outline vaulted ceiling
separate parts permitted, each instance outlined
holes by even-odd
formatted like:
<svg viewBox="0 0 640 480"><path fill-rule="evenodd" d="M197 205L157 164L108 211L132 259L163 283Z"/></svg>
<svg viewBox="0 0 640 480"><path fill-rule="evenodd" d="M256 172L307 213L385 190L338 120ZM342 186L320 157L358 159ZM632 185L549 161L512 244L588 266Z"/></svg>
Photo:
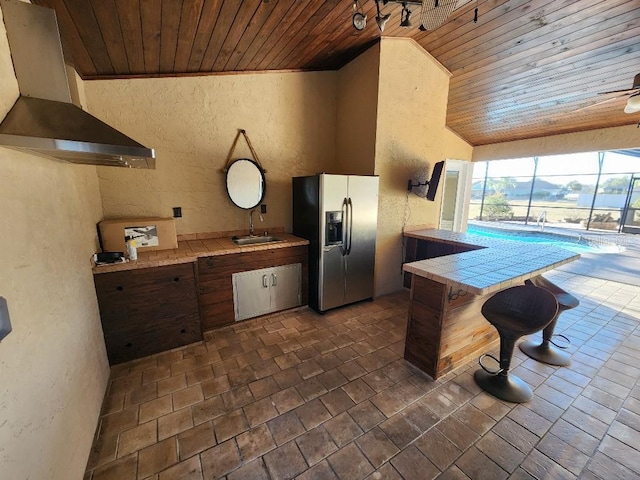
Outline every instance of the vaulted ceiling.
<svg viewBox="0 0 640 480"><path fill-rule="evenodd" d="M458 7L442 26L433 31L422 32L416 27L400 28L400 5L389 3L382 11L393 15L383 35L412 38L452 72L446 124L473 145L477 145L638 123L640 115L622 113L628 96L601 95L597 93L630 88L640 69L640 6L639 0L478 0L479 21L472 22L476 0L458 0ZM360 0L369 21L361 33L351 26L352 0L31 0L37 4L56 9L66 56L84 79L277 70L305 71L338 69L376 42L380 35L375 20L375 0ZM419 16L419 6L414 6L414 20Z"/></svg>

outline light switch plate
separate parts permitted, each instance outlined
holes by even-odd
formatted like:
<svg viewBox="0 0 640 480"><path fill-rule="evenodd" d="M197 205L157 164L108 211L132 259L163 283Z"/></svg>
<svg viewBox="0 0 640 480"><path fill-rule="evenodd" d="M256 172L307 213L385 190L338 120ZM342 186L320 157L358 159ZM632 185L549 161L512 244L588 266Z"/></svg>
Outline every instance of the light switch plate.
<svg viewBox="0 0 640 480"><path fill-rule="evenodd" d="M12 330L9 314L7 302L4 297L0 297L0 341L2 341Z"/></svg>

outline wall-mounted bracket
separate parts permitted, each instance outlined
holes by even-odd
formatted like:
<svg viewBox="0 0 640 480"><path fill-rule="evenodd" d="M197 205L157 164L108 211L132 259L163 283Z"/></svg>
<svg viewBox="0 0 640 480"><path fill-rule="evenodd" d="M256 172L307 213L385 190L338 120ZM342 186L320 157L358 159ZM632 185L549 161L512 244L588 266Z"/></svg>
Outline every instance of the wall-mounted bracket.
<svg viewBox="0 0 640 480"><path fill-rule="evenodd" d="M12 331L11 321L10 320L7 302L4 297L0 297L0 342Z"/></svg>

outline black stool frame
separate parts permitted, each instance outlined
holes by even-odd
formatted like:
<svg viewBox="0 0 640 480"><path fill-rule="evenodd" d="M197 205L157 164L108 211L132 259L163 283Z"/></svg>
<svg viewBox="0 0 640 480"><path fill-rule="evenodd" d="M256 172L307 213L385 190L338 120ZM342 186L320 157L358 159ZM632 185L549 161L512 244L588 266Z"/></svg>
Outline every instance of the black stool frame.
<svg viewBox="0 0 640 480"><path fill-rule="evenodd" d="M545 289L551 292L555 296L558 303L558 311L556 315L548 326L544 328L542 343L537 343L531 340L527 340L519 344L520 350L527 355L532 358L543 363L556 366L569 366L571 363L571 358L569 354L560 350L569 347L570 341L565 335L553 335L559 317L562 312L576 307L580 304L576 298L540 275L524 282L528 285L534 285ZM553 338L555 336L565 339L566 345L561 346L553 342Z"/></svg>
<svg viewBox="0 0 640 480"><path fill-rule="evenodd" d="M500 399L515 403L522 403L531 400L533 394L531 388L517 376L509 374L511 363L516 341L524 335L536 332L547 326L557 314L558 304L553 294L542 288L530 285L524 285L509 288L498 293L485 302L482 308L482 314L496 329L500 336L500 347L499 370L493 372L483 365L483 359L491 355L484 355L480 357L479 362L483 370L477 370L474 374L474 378L477 384L488 393Z"/></svg>

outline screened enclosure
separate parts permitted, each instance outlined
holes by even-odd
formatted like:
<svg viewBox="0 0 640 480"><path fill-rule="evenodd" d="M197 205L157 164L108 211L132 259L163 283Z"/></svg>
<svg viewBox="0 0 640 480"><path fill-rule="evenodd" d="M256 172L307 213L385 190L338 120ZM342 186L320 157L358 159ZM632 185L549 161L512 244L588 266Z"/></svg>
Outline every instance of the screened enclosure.
<svg viewBox="0 0 640 480"><path fill-rule="evenodd" d="M591 230L610 230L640 233L640 150L598 152L480 162L474 164L469 219L492 221L520 222L524 224L560 224L564 227Z"/></svg>

